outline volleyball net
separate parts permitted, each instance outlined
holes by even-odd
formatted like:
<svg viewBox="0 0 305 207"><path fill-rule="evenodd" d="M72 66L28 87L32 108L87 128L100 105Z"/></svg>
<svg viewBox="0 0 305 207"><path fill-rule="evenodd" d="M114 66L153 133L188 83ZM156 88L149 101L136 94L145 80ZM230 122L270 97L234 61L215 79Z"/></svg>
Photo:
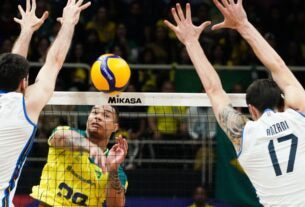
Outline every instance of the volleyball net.
<svg viewBox="0 0 305 207"><path fill-rule="evenodd" d="M59 126L68 126L74 129L86 130L88 116L93 106L98 105L107 105L116 106L119 112L119 129L116 134L120 134L127 139L129 147L128 154L122 166L128 178L129 185L126 196L128 201L128 196L168 196L189 197L194 186L199 185L213 186L215 179L215 168L216 158L215 154L216 138L219 129L217 126L216 119L212 111L210 102L206 94L188 93L123 93L113 96L98 92L55 92L52 98L41 114L39 121L37 133L32 151L24 168L24 172L17 190L17 194L29 195L32 191L32 187L37 185L44 179L44 185L67 173L72 173L71 180L85 182L84 163L82 167L82 159L79 159L80 164L77 169L72 169L71 160L66 159L69 166L62 170L64 174L52 173L46 178L41 176L42 170L47 161L52 155L47 141L55 128ZM233 106L241 108L246 106L244 94L230 94ZM69 187L65 191L57 189L57 196L64 196L72 202L85 202L82 197L73 199L74 193L66 191ZM115 139L110 138L108 149L115 143Z"/></svg>

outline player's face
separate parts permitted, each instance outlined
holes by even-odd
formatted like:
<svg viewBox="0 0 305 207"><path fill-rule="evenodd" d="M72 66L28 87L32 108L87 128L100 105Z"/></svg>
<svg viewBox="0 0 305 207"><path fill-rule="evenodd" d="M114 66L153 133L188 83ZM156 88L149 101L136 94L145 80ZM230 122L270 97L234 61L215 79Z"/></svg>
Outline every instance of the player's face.
<svg viewBox="0 0 305 207"><path fill-rule="evenodd" d="M96 139L109 138L111 134L117 130L118 126L116 114L114 108L108 105L103 105L105 106L94 106L91 111L88 118L87 125L87 131L90 139Z"/></svg>

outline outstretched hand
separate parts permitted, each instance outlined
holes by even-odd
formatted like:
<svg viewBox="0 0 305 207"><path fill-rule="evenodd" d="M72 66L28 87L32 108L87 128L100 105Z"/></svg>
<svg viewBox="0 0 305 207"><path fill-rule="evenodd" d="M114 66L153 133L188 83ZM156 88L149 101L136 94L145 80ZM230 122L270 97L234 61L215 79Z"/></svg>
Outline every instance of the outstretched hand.
<svg viewBox="0 0 305 207"><path fill-rule="evenodd" d="M68 0L66 5L63 11L63 16L57 19L61 24L66 23L70 23L74 25L76 25L78 22L80 17L80 13L84 10L88 8L91 4L91 2L88 2L84 4L83 3L84 0Z"/></svg>
<svg viewBox="0 0 305 207"><path fill-rule="evenodd" d="M237 3L234 2L234 0L221 0L223 2L221 3L219 2L220 0L213 0L213 1L216 6L220 11L224 17L224 21L220 23L213 26L211 30L215 30L224 28L237 29L242 26L248 22L247 15L244 9L242 4L242 0L237 0Z"/></svg>
<svg viewBox="0 0 305 207"><path fill-rule="evenodd" d="M107 161L108 171L117 171L121 163L124 161L128 151L128 145L126 139L123 139L121 135L118 135L120 136L116 138L117 142L110 150L108 155L107 157Z"/></svg>
<svg viewBox="0 0 305 207"><path fill-rule="evenodd" d="M26 3L26 9L24 10L21 5L18 5L18 9L20 13L21 17L21 19L15 17L14 20L16 23L20 24L22 30L25 30L34 32L40 28L41 26L45 21L48 18L49 14L47 11L44 12L41 18L38 18L35 13L36 11L36 0L27 0Z"/></svg>
<svg viewBox="0 0 305 207"><path fill-rule="evenodd" d="M209 21L207 21L203 23L199 26L195 26L192 22L191 11L190 5L188 2L186 5L186 11L184 16L184 14L180 5L181 4L176 4L176 8L172 8L171 11L174 19L176 23L176 26L171 23L167 20L164 21L165 25L166 25L173 31L174 31L178 39L184 44L185 44L189 41L196 40L198 40L200 35L205 28L212 23Z"/></svg>

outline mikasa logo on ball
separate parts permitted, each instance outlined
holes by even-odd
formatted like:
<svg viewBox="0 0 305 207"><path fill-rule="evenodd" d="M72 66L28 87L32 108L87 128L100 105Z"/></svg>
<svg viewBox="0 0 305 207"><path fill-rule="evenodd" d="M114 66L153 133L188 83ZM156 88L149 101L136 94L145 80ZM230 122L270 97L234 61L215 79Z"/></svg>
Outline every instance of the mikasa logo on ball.
<svg viewBox="0 0 305 207"><path fill-rule="evenodd" d="M114 97L109 97L108 102L108 104L115 104L120 103L131 104L135 104L142 103L141 99L139 98L121 98L118 96Z"/></svg>

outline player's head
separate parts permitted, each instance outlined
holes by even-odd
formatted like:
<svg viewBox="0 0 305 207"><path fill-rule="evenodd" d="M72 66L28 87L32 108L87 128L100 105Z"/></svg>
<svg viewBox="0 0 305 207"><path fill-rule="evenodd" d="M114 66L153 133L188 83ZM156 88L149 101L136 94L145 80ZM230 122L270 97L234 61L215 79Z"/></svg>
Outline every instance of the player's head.
<svg viewBox="0 0 305 207"><path fill-rule="evenodd" d="M15 91L19 91L24 92L24 91L28 84L29 64L27 60L22 56L15 54L9 53L5 53L1 55L0 56L0 90L3 90L9 92Z"/></svg>
<svg viewBox="0 0 305 207"><path fill-rule="evenodd" d="M253 119L255 120L259 118L263 112L267 109L276 110L281 110L284 104L283 98L281 96L282 92L281 90L275 82L275 81L268 79L261 79L254 81L248 88L246 94L246 100L248 107L249 105L249 110Z"/></svg>
<svg viewBox="0 0 305 207"><path fill-rule="evenodd" d="M92 108L87 121L87 132L90 139L95 143L97 143L103 140L109 140L112 134L118 130L118 121L119 114L118 116L118 111L116 108L109 105L97 105Z"/></svg>

